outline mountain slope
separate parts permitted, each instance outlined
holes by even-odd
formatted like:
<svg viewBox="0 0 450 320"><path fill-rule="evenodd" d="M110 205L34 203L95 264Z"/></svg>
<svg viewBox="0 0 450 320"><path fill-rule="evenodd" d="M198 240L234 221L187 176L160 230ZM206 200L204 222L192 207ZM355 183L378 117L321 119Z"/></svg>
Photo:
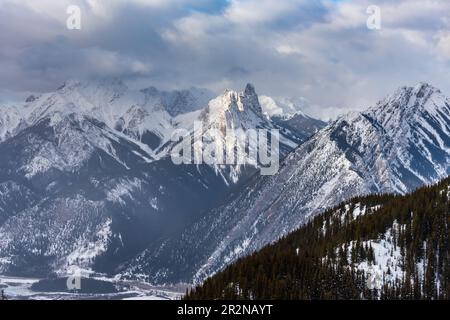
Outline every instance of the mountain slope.
<svg viewBox="0 0 450 320"><path fill-rule="evenodd" d="M216 203L235 186L228 186L210 167L175 166L169 159L157 161L146 161L147 155L139 146L122 135L117 135L102 124L90 119L73 115L52 126L50 119L44 120L0 144L1 159L0 177L2 182L2 215L0 233L3 242L0 251L2 259L2 271L14 274L40 275L55 269L63 272L72 265L93 268L104 271L110 270L117 263L132 256L160 237L169 235L199 217L202 212ZM98 243L99 232L107 238ZM102 263L94 260L102 255ZM90 247L89 254L84 252Z"/></svg>
<svg viewBox="0 0 450 320"><path fill-rule="evenodd" d="M422 188L406 196L379 195L356 198L319 215L306 225L277 242L246 258L241 259L190 292L186 299L448 299L450 294L449 243L449 189L450 179L446 179L435 186Z"/></svg>
<svg viewBox="0 0 450 320"><path fill-rule="evenodd" d="M200 282L243 255L249 254L295 229L323 210L355 196L380 192L405 193L425 184L437 181L450 173L450 101L438 90L426 84L420 84L414 88L404 87L365 112L347 114L331 123L300 146L284 160L277 175L252 180L242 192L230 197L224 205L214 209L193 225L186 229L181 236L167 239L162 243L143 252L130 266L128 270L138 270L151 276L153 281L189 281Z"/></svg>
<svg viewBox="0 0 450 320"><path fill-rule="evenodd" d="M157 153L157 146L170 139L174 123L157 93L130 91L121 81L91 82L84 83L69 81L55 92L28 99L23 107L11 108L2 118L0 129L2 133L0 167L0 236L2 243L0 247L0 272L19 275L40 276L53 272L64 273L76 266L84 269L108 272L117 264L138 253L158 238L170 235L197 218L238 184L230 185L210 167L175 166L169 157ZM149 144L152 137L155 145Z"/></svg>

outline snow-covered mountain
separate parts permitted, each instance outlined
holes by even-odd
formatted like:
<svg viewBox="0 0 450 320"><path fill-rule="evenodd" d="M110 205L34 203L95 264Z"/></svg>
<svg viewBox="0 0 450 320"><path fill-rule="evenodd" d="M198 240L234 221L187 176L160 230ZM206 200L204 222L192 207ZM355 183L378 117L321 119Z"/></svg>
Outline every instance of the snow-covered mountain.
<svg viewBox="0 0 450 320"><path fill-rule="evenodd" d="M177 115L198 111L204 108L212 96L208 91L194 88L190 90L167 92L151 88L140 90L130 90L121 80L80 82L71 80L67 82L56 91L28 98L25 105L18 107L10 106L5 109L0 120L1 139L3 140L26 127L32 126L45 119L51 119L53 125L63 120L68 116L74 114L101 122L117 134L122 134L132 139L143 147L149 156L154 156L153 150L170 140L170 136L176 126L183 125L182 121L177 119Z"/></svg>
<svg viewBox="0 0 450 320"><path fill-rule="evenodd" d="M201 281L243 255L248 254L277 239L301 225L314 215L346 199L359 195L383 192L405 193L425 184L432 183L450 174L450 100L437 89L424 82L414 87L403 87L365 112L354 112L341 117L328 125L302 144L284 160L277 175L252 179L244 190L229 198L228 202L213 210L177 237L168 238L158 246L148 248L124 269L130 273L143 273L148 275L152 281Z"/></svg>
<svg viewBox="0 0 450 320"><path fill-rule="evenodd" d="M256 93L250 84L242 93L229 91L207 103L208 91L196 89L170 92L159 91L155 88L132 90L119 80L82 82L70 80L53 92L29 97L23 106L3 108L0 117L0 223L0 272L18 275L45 275L52 272L65 273L76 267L111 273L120 264L137 255L161 238L178 233L188 225L202 217L205 212L221 203L226 196L239 190L243 183L259 169L250 162L238 167L207 165L175 165L169 155L178 142L171 139L174 131L181 128L192 134L194 121L202 121L204 127L231 128L274 128L273 123L262 115ZM281 149L290 152L297 144L297 140L283 133Z"/></svg>
<svg viewBox="0 0 450 320"><path fill-rule="evenodd" d="M314 132L311 130L308 136L305 132L309 130L309 127L302 131L294 129L288 129L287 127L272 121L263 115L259 100L254 88L251 84L248 84L243 92L238 92L226 89L224 93L216 98L211 100L208 105L199 115L196 121L201 123L201 127L192 127L187 131L191 132L192 140L192 145L200 143L200 149L204 155L208 153L208 150L215 150L216 146L221 146L224 150L223 157L223 161L227 155L226 152L230 150L237 151L234 159L236 163L225 167L221 164L213 164L215 171L225 177L229 177L233 182L237 182L240 176L240 172L244 167L249 166L257 168L261 167L256 158L250 155L258 153L259 140L259 136L248 134L248 130L263 130L267 133L269 137L271 130L280 130L279 141L279 151L282 158L290 152L300 143L307 139ZM237 141L229 139L228 135L230 132L236 136L236 140L241 135L246 144L242 146L238 156L237 147ZM237 164L237 157L243 158ZM168 146L173 149L176 146Z"/></svg>

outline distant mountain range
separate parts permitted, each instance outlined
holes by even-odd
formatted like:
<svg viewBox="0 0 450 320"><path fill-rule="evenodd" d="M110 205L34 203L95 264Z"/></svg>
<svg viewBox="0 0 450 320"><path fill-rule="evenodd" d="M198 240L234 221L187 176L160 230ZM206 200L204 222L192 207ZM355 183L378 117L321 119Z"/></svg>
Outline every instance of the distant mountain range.
<svg viewBox="0 0 450 320"><path fill-rule="evenodd" d="M256 163L231 166L207 165L174 165L169 154L178 143L170 138L175 130L182 129L192 133L194 121L201 121L206 127L282 129L280 150L285 155L307 138L304 130L297 132L294 127L284 128L281 123L275 124L262 112L254 88L250 85L241 93L228 90L222 95L214 99L209 91L201 89L167 92L151 88L132 90L119 80L82 82L68 81L54 92L30 96L23 105L4 107L0 116L0 234L0 273L33 276L45 276L52 273L63 275L76 269L114 274L118 267L163 238L179 234L186 227L199 219L208 210L220 204L229 193L237 190L259 169Z"/></svg>

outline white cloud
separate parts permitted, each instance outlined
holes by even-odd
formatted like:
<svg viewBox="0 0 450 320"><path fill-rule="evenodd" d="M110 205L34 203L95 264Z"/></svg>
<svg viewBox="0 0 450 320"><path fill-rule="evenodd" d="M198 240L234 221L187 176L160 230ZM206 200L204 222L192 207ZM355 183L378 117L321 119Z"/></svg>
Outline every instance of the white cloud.
<svg viewBox="0 0 450 320"><path fill-rule="evenodd" d="M450 60L450 31L440 31L436 36L437 41L436 50L437 48L439 54L444 58Z"/></svg>
<svg viewBox="0 0 450 320"><path fill-rule="evenodd" d="M285 1L261 0L232 0L230 5L224 14L226 18L235 23L242 24L249 24L270 22L277 19L282 18L290 12L299 8L299 7L304 1L295 0Z"/></svg>
<svg viewBox="0 0 450 320"><path fill-rule="evenodd" d="M165 88L196 85L220 91L226 87L241 87L248 81L254 82L259 93L277 96L304 96L316 106L312 113L325 117L353 108L365 107L401 85L411 85L421 81L428 81L450 94L449 64L450 54L450 0L357 0L353 1L309 0L171 0L0 0L0 69L8 71L0 73L0 86L7 92L51 89L69 77L121 76L131 79L146 79L150 84ZM65 28L66 8L70 3L82 7L82 30L74 32ZM367 5L377 4L381 8L382 28L379 32L366 29Z"/></svg>

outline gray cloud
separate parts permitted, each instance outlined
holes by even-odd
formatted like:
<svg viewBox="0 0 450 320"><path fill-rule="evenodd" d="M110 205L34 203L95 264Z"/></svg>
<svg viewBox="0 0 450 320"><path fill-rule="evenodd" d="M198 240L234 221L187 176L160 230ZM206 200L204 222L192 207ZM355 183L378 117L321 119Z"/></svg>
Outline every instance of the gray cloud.
<svg viewBox="0 0 450 320"><path fill-rule="evenodd" d="M325 118L347 110L365 107L402 85L412 85L420 81L430 82L450 94L449 70L450 66L450 2L443 0L354 1L308 0L224 0L217 1L195 0L112 0L108 1L96 0L0 0L0 102L20 97L31 91L53 90L68 78L88 78L121 77L135 85L153 85L164 89L199 86L221 91L226 87L239 88L249 81L254 83L259 93L277 96L305 96L311 103L310 113ZM82 30L68 30L64 27L67 16L65 10L69 4L79 5L82 10ZM366 8L371 4L378 4L382 11L382 29L377 32L366 29Z"/></svg>

